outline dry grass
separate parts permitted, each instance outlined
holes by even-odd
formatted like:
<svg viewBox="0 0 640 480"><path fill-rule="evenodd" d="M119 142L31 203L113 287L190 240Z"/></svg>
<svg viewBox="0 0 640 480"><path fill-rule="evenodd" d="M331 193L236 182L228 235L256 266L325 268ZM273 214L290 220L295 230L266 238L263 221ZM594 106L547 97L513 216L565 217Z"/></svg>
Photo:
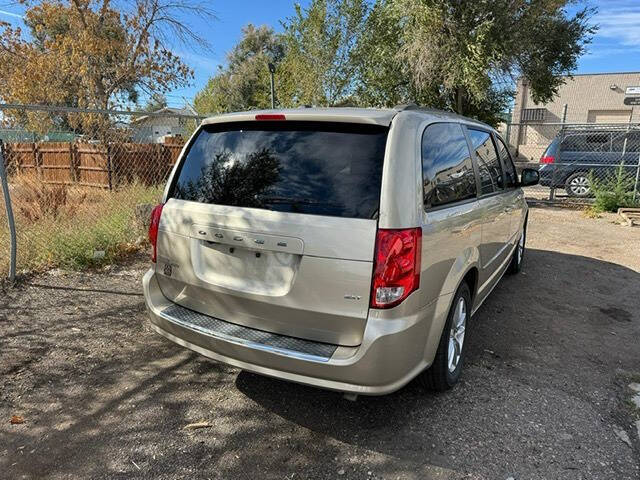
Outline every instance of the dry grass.
<svg viewBox="0 0 640 480"><path fill-rule="evenodd" d="M74 186L48 185L28 177L14 177L11 182L11 193L18 234L18 267L22 270L39 270L52 267L80 268L108 263L144 245L145 231L135 222L135 206L142 203L157 203L161 196L161 188L146 186L135 182L113 191ZM0 270L8 268L8 230L3 207L0 216Z"/></svg>

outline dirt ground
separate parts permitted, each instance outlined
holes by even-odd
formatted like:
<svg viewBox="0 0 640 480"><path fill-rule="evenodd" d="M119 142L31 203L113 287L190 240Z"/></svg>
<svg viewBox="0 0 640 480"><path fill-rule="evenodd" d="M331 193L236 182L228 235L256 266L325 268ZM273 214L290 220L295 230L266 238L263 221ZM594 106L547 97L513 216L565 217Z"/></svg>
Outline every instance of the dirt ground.
<svg viewBox="0 0 640 480"><path fill-rule="evenodd" d="M504 278L468 326L468 355L460 385L445 394L428 393L413 383L386 397L360 397L357 402L346 401L338 394L265 378L215 363L169 342L151 331L146 320L139 282L149 263L141 257L102 273L66 273L58 271L38 276L0 295L0 478L152 478L271 479L324 478L364 479L381 478L422 479L640 479L640 422L629 385L640 380L640 229L614 225L612 216L591 220L578 211L532 208L530 216L528 246L522 275ZM206 421L210 427L194 430L184 428L188 423ZM24 424L10 424L12 415L22 416Z"/></svg>

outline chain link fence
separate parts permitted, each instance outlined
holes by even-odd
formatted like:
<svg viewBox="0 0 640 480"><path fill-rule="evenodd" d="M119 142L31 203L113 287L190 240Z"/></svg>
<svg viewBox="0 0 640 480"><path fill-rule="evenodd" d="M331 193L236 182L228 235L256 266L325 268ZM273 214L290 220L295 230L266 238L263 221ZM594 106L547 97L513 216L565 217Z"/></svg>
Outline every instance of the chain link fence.
<svg viewBox="0 0 640 480"><path fill-rule="evenodd" d="M640 124L579 124L545 123L521 123L508 125L506 136L516 160L516 165L523 167L536 167L540 173L540 184L526 189L527 197L555 201L567 200L589 202L593 200L596 191L616 192L630 204L640 199L639 175L640 171Z"/></svg>
<svg viewBox="0 0 640 480"><path fill-rule="evenodd" d="M203 118L184 113L168 111L159 113L89 110L22 105L0 105L0 137L17 233L18 254L17 271L36 270L60 266L71 267L99 265L146 245L145 227L150 206L159 202L166 179L186 140ZM9 268L10 239L4 201L0 195L0 275L4 276Z"/></svg>
<svg viewBox="0 0 640 480"><path fill-rule="evenodd" d="M18 245L18 270L35 270L59 266L72 267L95 265L110 261L145 244L145 228L150 206L160 201L164 183L185 142L203 118L172 109L159 113L90 110L56 107L0 104L0 137L16 224ZM540 171L540 184L526 189L527 198L556 201L591 201L595 190L617 191L633 205L640 200L640 124L589 124L535 123L527 122L507 125L505 136L519 168L534 167ZM9 231L4 200L0 194L0 275L4 276L9 268L10 250Z"/></svg>

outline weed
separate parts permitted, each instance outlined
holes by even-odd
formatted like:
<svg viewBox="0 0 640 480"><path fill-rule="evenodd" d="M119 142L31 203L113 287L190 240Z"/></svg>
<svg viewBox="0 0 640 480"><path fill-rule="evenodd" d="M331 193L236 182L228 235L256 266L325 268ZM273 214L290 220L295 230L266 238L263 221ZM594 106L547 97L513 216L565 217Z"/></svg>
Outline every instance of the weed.
<svg viewBox="0 0 640 480"><path fill-rule="evenodd" d="M12 192L18 235L18 260L20 269L39 270L51 267L63 267L77 269L108 264L132 251L144 247L145 232L142 227L136 224L135 215L136 204L157 203L161 197L162 187L151 187L135 182L112 191L93 188L37 185L32 181L12 182ZM3 259L8 258L8 247L4 241L8 236L5 218L0 214L0 258L0 270L8 268ZM95 251L105 251L104 256L95 255Z"/></svg>
<svg viewBox="0 0 640 480"><path fill-rule="evenodd" d="M640 205L640 199L634 199L633 191L635 186L635 178L626 171L622 164L616 170L614 174L601 178L591 174L590 179L591 188L595 196L595 201L593 207L594 213L606 211L611 212L615 212L622 207L635 207Z"/></svg>

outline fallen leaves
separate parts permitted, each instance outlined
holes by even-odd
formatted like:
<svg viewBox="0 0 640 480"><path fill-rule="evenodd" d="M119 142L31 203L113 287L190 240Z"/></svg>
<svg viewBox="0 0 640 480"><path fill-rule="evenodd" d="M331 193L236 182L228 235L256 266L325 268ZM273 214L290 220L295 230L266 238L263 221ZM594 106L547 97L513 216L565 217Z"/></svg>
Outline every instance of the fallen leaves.
<svg viewBox="0 0 640 480"><path fill-rule="evenodd" d="M13 415L10 420L10 423L13 424L23 424L24 422L24 418L21 416L17 415Z"/></svg>

